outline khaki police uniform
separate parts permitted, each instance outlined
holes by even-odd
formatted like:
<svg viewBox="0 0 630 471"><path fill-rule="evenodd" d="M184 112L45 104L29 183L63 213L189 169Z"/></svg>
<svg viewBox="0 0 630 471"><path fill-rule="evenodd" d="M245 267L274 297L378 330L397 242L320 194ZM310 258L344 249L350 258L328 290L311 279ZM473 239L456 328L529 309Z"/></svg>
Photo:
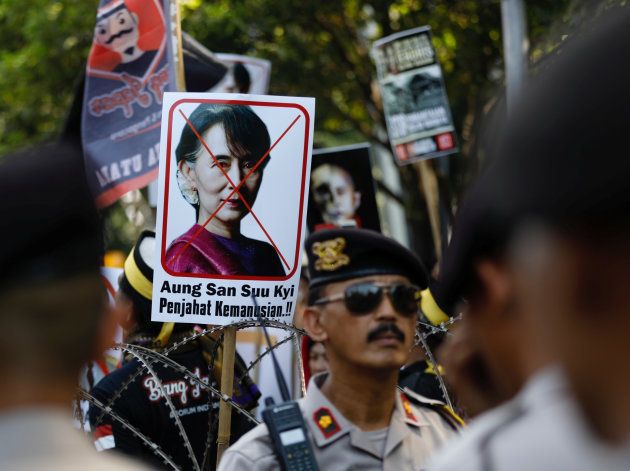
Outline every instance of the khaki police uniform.
<svg viewBox="0 0 630 471"><path fill-rule="evenodd" d="M464 469L468 471L549 471L567 470L576 471L618 471L630 469L630 455L627 451L606 449L592 438L581 418L560 369L548 368L536 374L513 400L480 416L455 440L444 450L432 457L426 470L433 471L458 471Z"/></svg>
<svg viewBox="0 0 630 471"><path fill-rule="evenodd" d="M418 403L416 399L412 400L402 391L397 391L395 408L385 437L384 448L378 447L370 437L370 432L364 432L342 415L319 389L327 374L323 373L314 377L309 384L306 397L299 401L309 433L314 453L319 469L328 471L355 470L419 470L424 467L429 456L445 442L457 433L454 427L437 412ZM260 424L227 450L221 460L219 471L238 470L258 471L279 469L279 465L265 424Z"/></svg>

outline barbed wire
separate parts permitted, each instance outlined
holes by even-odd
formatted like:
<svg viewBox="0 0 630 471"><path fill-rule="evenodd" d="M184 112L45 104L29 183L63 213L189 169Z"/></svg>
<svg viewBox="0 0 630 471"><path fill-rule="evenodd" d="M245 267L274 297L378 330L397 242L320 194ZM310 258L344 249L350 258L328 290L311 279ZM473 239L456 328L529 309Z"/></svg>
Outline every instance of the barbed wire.
<svg viewBox="0 0 630 471"><path fill-rule="evenodd" d="M83 399L95 407L106 412L106 414L118 422L136 436L156 454L163 459L164 463L171 466L175 470L179 471L181 468L174 462L172 458L168 455L155 443L126 420L95 398L89 393L79 387L78 392L79 398Z"/></svg>
<svg viewBox="0 0 630 471"><path fill-rule="evenodd" d="M172 418L177 426L178 432L183 441L189 457L193 464L195 471L200 471L199 465L185 430L170 396L165 389L162 382L153 369L145 360L142 356L134 351L136 349L128 348L124 348L126 350L141 362L158 385L162 395L166 402L172 414ZM185 375L184 379L188 379Z"/></svg>
<svg viewBox="0 0 630 471"><path fill-rule="evenodd" d="M199 465L189 440L177 413L177 410L164 389L162 381L152 368L155 364L170 368L182 374L186 380L192 381L208 393L208 426L208 434L201 469L205 469L208 464L209 452L214 444L212 440L214 427L218 417L212 406L213 398L226 402L249 421L255 424L260 423L251 413L243 408L230 397L211 385L205 383L192 372L169 357L169 355L185 345L207 335L211 336L219 331L221 335L213 350L211 360L208 364L208 383L214 378L214 365L217 351L222 343L224 329L230 326L239 330L249 328L259 328L263 326L288 331L290 335L268 348L247 366L245 373L236 380L241 383L248 373L257 365L273 350L303 334L304 331L282 321L264 320L262 324L257 320L247 320L224 326L217 326L199 331L183 338L167 348L161 353L151 349L137 345L119 343L112 348L131 354L139 363L138 367L122 384L109 399L106 404L100 403L96 404L95 399L89 402L97 407L99 414L94 422L95 428L101 423L106 415L114 417L113 404L122 397L124 393L138 377L148 371L159 387L173 416L184 445L196 471L200 471ZM165 456L169 458L168 464L178 469L171 458L167 455L154 443L118 415L120 422L137 436L148 446L161 457Z"/></svg>
<svg viewBox="0 0 630 471"><path fill-rule="evenodd" d="M461 313L456 316L452 317L436 326L432 324L424 322L420 320L416 323L422 327L417 330L418 335L417 336L418 339L415 343L416 346L420 345L424 352L428 361L436 376L443 397L446 403L451 410L455 411L452 400L442 374L441 374L439 365L436 360L431 349L427 343L426 339L432 335L441 334L448 334L448 328L453 324L461 319Z"/></svg>
<svg viewBox="0 0 630 471"><path fill-rule="evenodd" d="M437 325L430 324L419 319L418 324L422 326L426 336L437 334L441 334L452 335L449 331L449 327L453 324L458 321L463 317L461 313L456 316L451 317L447 320Z"/></svg>
<svg viewBox="0 0 630 471"><path fill-rule="evenodd" d="M282 340L276 343L272 346L267 348L254 360L248 365L245 372L241 376L238 380L239 382L243 380L255 366L259 364L265 356L269 354L272 351L284 344L293 339L296 334L291 334Z"/></svg>
<svg viewBox="0 0 630 471"><path fill-rule="evenodd" d="M125 391L140 375L144 373L145 369L141 364L136 371L128 377L128 379L122 383L120 388L114 392L107 403L107 407L111 407L120 397L123 391ZM175 342L173 346L164 350L164 355L167 356L172 352L183 345L204 335L208 335L218 331L223 330L226 326L217 326L211 329L206 329L187 338L186 337L179 342ZM101 413L96 419L95 422L97 425L101 423L105 414ZM111 348L115 350L120 350L120 344L117 344Z"/></svg>
<svg viewBox="0 0 630 471"><path fill-rule="evenodd" d="M123 348L131 350L140 350L146 353L147 356L151 356L158 362L162 362L163 366L167 368L169 367L184 375L184 379L189 380L193 382L223 401L226 402L256 425L260 422L249 412L232 399L231 397L223 393L209 384L207 384L200 379L197 375L178 363L164 355L144 347L133 345L125 345Z"/></svg>
<svg viewBox="0 0 630 471"><path fill-rule="evenodd" d="M95 422L97 427L106 414L119 422L135 435L167 464L176 469L180 469L168 455L156 444L112 410L112 406L141 374L147 371L158 385L167 402L175 421L180 436L196 471L207 468L209 453L214 444L212 440L214 426L218 417L212 405L216 398L227 403L248 420L255 424L260 423L252 414L237 403L227 394L212 386L212 382L216 353L222 344L223 332L227 327L236 327L237 330L265 327L279 329L291 332L287 337L267 348L247 366L245 371L236 381L241 382L270 352L291 341L299 348L299 336L306 334L303 330L284 322L265 319L262 324L257 320L247 320L224 326L218 326L198 331L175 342L161 353L142 346L129 344L118 344L113 348L130 353L139 363L138 369L116 390L106 404L100 402L81 389L80 394L89 402L99 409L100 413ZM208 419L208 435L201 468L192 448L190 441L180 420L175 407L165 390L161 380L153 369L155 364L172 369L183 375L184 379L192 382L208 393L209 414ZM212 336L218 331L221 335L213 350L211 360L208 364L208 383L206 383L194 373L168 356L185 345L207 335ZM415 345L420 345L435 373L445 401L453 409L453 404L436 360L426 340L431 335L448 333L448 328L460 319L460 314L436 326L420 321L418 323L420 327ZM303 378L301 378L301 385L304 390Z"/></svg>

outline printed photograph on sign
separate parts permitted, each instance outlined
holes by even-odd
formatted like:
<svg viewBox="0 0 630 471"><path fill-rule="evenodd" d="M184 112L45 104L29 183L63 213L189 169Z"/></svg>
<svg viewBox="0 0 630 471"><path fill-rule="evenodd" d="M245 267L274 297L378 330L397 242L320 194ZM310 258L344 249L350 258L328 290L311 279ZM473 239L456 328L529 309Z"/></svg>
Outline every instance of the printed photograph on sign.
<svg viewBox="0 0 630 471"><path fill-rule="evenodd" d="M308 216L308 227L311 232L323 229L337 227L359 227L380 231L380 224L375 194L375 185L371 168L369 143L314 150L311 171L311 179Z"/></svg>
<svg viewBox="0 0 630 471"><path fill-rule="evenodd" d="M252 295L256 296L260 311L289 320L293 311L299 278L300 251L306 222L314 100L308 99L252 95L244 99L227 94L168 94L163 113L157 228L160 266L155 274L153 320L226 324L253 316ZM220 316L215 322L197 316Z"/></svg>
<svg viewBox="0 0 630 471"><path fill-rule="evenodd" d="M388 134L394 153L399 164L405 164L424 159L447 155L458 150L450 107L443 80L442 71L431 42L430 28L424 27L395 34L377 41L373 48L373 55L376 63Z"/></svg>

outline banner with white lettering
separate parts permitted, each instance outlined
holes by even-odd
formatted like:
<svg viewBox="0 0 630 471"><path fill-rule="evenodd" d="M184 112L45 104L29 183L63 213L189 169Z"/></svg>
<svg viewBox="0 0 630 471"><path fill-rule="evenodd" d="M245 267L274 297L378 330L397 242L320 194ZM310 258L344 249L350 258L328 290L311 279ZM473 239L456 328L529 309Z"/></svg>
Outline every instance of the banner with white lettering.
<svg viewBox="0 0 630 471"><path fill-rule="evenodd" d="M168 4L168 0L101 0L98 8L93 43L88 60L81 128L88 180L100 208L110 205L126 192L143 187L156 178L159 152L160 125L163 91L175 89L175 75L173 67L171 41L167 41L170 21L164 3Z"/></svg>
<svg viewBox="0 0 630 471"><path fill-rule="evenodd" d="M154 271L152 321L224 325L255 317L258 311L264 318L290 322L294 313L300 274L301 250L305 229L311 158L315 99L308 98L208 93L164 93L156 233L156 265Z"/></svg>
<svg viewBox="0 0 630 471"><path fill-rule="evenodd" d="M372 54L376 64L387 128L393 151L399 165L406 164L425 159L447 155L458 151L457 141L441 68L431 41L430 27L426 26L390 35L375 42L372 49Z"/></svg>

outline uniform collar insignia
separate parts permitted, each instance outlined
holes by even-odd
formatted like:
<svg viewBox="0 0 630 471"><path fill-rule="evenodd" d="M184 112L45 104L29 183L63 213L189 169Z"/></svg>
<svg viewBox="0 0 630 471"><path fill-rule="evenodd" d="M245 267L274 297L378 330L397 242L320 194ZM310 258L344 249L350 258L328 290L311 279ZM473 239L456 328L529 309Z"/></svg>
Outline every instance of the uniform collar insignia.
<svg viewBox="0 0 630 471"><path fill-rule="evenodd" d="M319 257L315 264L315 270L320 271L334 271L350 263L350 259L348 255L343 253L343 251L346 246L346 240L341 237L329 240L314 243L312 247L313 254Z"/></svg>
<svg viewBox="0 0 630 471"><path fill-rule="evenodd" d="M404 393L400 392L400 398L403 412L405 416L405 420L415 425L419 425L418 420L415 415L412 408L409 400Z"/></svg>
<svg viewBox="0 0 630 471"><path fill-rule="evenodd" d="M332 413L327 407L321 407L313 413L313 419L316 425L323 434L325 438L329 438L341 431L340 427Z"/></svg>

